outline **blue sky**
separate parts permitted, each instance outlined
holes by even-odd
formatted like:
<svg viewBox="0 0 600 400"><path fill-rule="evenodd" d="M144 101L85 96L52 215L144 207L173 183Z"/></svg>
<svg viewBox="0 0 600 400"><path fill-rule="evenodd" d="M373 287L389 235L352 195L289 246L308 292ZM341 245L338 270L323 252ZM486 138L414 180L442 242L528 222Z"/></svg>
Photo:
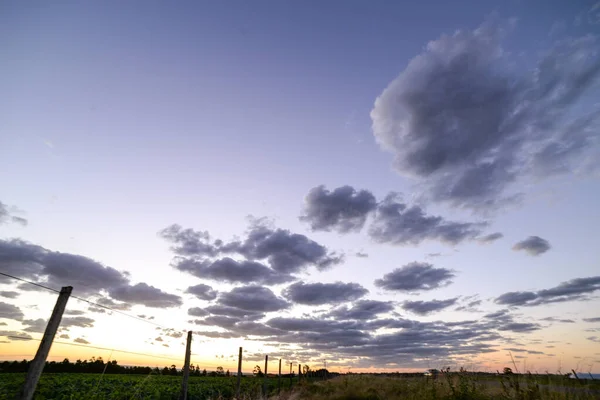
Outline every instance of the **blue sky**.
<svg viewBox="0 0 600 400"><path fill-rule="evenodd" d="M275 268L271 260L244 250L176 254L181 239L166 240L157 233L176 223L230 243L248 238L249 215L270 220L259 229L290 230L344 257L331 268L320 271L314 258L293 274L295 280L311 283L357 282L370 292L361 298L395 303L386 316L420 322L486 320L485 315L509 307L508 316L484 327L498 334L486 348L484 338L472 338L480 347L467 354L485 368L503 363L512 340L530 348L574 335L561 351L574 367L578 358L599 353L597 326L582 319L596 318L599 252L596 243L598 180L597 69L597 36L600 31L599 6L592 1L423 2L224 2L183 2L176 7L158 2L76 4L69 1L51 5L34 2L0 5L1 92L0 112L0 179L2 183L0 239L19 238L53 252L81 255L130 274L129 288L142 281L182 300L167 307L150 307L132 294L133 313L153 314L157 320L176 314L184 327L229 331L222 326L188 324L187 309L226 302L225 294L258 282L209 278L203 266L194 271L204 279L170 265L177 255L196 262L214 262L226 256ZM373 282L413 261L436 274L454 270L452 283L439 281L436 289L386 290ZM545 290L577 278L591 279L577 298L561 298L538 305L498 302L502 293ZM403 194L389 204L420 208L426 219L384 219L385 196L392 191ZM464 362L463 356L440 350L424 361L422 353L402 354L403 363L389 368L421 368L432 360ZM456 299L455 306L423 315L412 313L405 302ZM341 227L360 190L375 200L354 213L365 218L346 233ZM273 318L299 318L315 304L305 304L272 312L254 322L273 328ZM385 361L383 356L347 353L340 357L339 364L367 368ZM119 341L103 343L102 315L93 315L97 328L76 328L94 344L119 347ZM222 294L209 302L184 293L188 285L208 284ZM285 343L298 346L288 357L315 359L299 334ZM211 343L234 351L248 333L232 327L240 336L233 339L211 338ZM84 295L120 297L108 283L98 283L98 290ZM67 285L47 272L33 272L29 279ZM481 301L477 311L455 311L475 294ZM291 302L288 282L267 287ZM23 307L35 294L27 293L2 302ZM525 331L502 330L510 323L539 322ZM361 300L318 304L324 312ZM534 362L554 369L557 356L543 356ZM335 197L331 193L348 184L354 195ZM497 231L504 236L483 246L481 238ZM0 270L19 271L16 261L7 258ZM306 195L321 184L325 188L313 203ZM8 320L11 332L26 328L22 320ZM404 328L386 327L378 335L400 334ZM526 242L520 252L512 247L533 235L541 241ZM260 344L262 350L283 354L282 347ZM548 317L573 319L573 324L541 320ZM47 269L46 261L31 256L30 262ZM26 218L27 224L11 221L12 216ZM373 233L376 226L388 228L382 234ZM519 192L519 201L504 200Z"/></svg>

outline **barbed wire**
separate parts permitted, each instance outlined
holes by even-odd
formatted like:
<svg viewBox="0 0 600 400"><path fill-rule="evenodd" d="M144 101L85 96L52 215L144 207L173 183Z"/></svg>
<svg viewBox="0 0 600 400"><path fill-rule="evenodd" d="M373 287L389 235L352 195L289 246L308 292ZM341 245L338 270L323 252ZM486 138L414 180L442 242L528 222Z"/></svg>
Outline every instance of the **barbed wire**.
<svg viewBox="0 0 600 400"><path fill-rule="evenodd" d="M177 329L165 326L161 324L142 318L136 316L98 303L72 294L71 293L70 297L97 307L108 310L112 312L120 314L130 318L150 324L161 328L167 330L185 332L188 330ZM50 287L25 279L1 272L0 271L0 275L4 276L26 283L48 290L53 292L60 293L60 290L54 289ZM125 302L126 305L133 306L130 304ZM87 286L84 283L83 286Z"/></svg>

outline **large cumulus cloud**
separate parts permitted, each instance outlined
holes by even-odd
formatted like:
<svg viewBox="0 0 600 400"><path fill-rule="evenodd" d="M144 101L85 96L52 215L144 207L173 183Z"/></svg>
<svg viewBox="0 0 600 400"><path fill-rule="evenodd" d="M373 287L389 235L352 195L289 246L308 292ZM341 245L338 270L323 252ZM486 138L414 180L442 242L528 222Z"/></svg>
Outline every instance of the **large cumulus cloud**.
<svg viewBox="0 0 600 400"><path fill-rule="evenodd" d="M371 115L374 136L381 147L394 155L395 170L421 183L428 199L446 202L455 206L476 209L495 207L520 197L512 185L523 177L542 177L571 171L585 163L590 151L597 151L598 105L583 101L585 96L597 93L597 81L600 70L600 56L598 52L598 38L593 36L560 41L544 54L532 69L512 68L510 54L501 45L512 24L490 20L473 31L459 31L452 35L445 35L427 44L422 53L413 58L399 75L376 100Z"/></svg>

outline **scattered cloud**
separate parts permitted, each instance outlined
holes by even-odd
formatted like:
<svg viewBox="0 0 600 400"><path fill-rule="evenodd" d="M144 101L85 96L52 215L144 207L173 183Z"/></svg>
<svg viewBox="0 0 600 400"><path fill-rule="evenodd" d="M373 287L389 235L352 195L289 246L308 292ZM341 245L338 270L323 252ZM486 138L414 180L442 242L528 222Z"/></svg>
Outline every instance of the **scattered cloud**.
<svg viewBox="0 0 600 400"><path fill-rule="evenodd" d="M510 306L533 306L550 303L571 301L578 300L588 300L588 295L600 289L600 276L573 279L572 280L564 282L555 287L534 292L530 291L510 292L505 293L496 298L495 303Z"/></svg>
<svg viewBox="0 0 600 400"><path fill-rule="evenodd" d="M424 291L431 290L446 286L452 283L452 280L455 276L454 271L443 268L435 268L431 263L412 262L394 270L386 275L381 279L375 280L374 285L385 290L408 292Z"/></svg>
<svg viewBox="0 0 600 400"><path fill-rule="evenodd" d="M500 239L504 237L504 235L503 234L499 232L495 232L490 234L479 237L476 239L482 244L488 244Z"/></svg>
<svg viewBox="0 0 600 400"><path fill-rule="evenodd" d="M209 301L216 299L218 292L208 285L202 284L192 286L188 287L185 292L191 294L195 296L199 299Z"/></svg>
<svg viewBox="0 0 600 400"><path fill-rule="evenodd" d="M524 251L533 256L537 256L542 254L548 251L551 247L548 241L544 239L537 236L529 236L528 238L515 244L513 247L513 250L518 251Z"/></svg>
<svg viewBox="0 0 600 400"><path fill-rule="evenodd" d="M598 129L598 104L582 104L582 98L592 89L600 71L600 58L597 50L598 38L592 35L559 41L541 56L534 69L512 69L513 53L502 48L503 40L512 29L513 21L503 22L491 19L472 31L458 31L429 42L377 99L371 113L373 133L378 144L394 156L394 166L398 173L416 180L421 186L427 198L459 207L477 210L489 210L520 199L522 194L514 191L516 183L526 178L542 179L586 166L593 158L593 138ZM571 113L576 106L579 113Z"/></svg>
<svg viewBox="0 0 600 400"><path fill-rule="evenodd" d="M144 283L139 283L133 286L129 285L117 287L113 289L109 292L111 297L120 301L143 305L147 307L160 308L180 307L183 303L181 297L176 295L167 293L157 288Z"/></svg>
<svg viewBox="0 0 600 400"><path fill-rule="evenodd" d="M402 304L402 308L407 311L420 315L426 315L435 312L440 311L453 305L457 302L458 298L452 298L450 299L442 300L420 301L406 301Z"/></svg>
<svg viewBox="0 0 600 400"><path fill-rule="evenodd" d="M11 240L0 240L0 267L6 273L41 283L52 288L59 288L65 286L73 286L73 292L79 295L100 296L98 303L118 310L119 304L102 297L101 293L108 292L113 299L136 304L140 304L152 307L170 307L182 305L181 298L144 283L130 285L129 274L104 265L92 259L80 255L50 251L41 247L16 239ZM40 290L33 286L22 287L34 290Z"/></svg>
<svg viewBox="0 0 600 400"><path fill-rule="evenodd" d="M426 240L438 240L448 244L455 245L463 241L475 239L486 225L485 223L475 223L447 221L443 217L427 215L422 208L416 205L410 206L400 201L397 194L391 193L378 206L372 223L369 229L369 236L378 243L386 243L398 245L416 245Z"/></svg>
<svg viewBox="0 0 600 400"><path fill-rule="evenodd" d="M58 336L60 337L58 338L65 339L70 339L70 336L67 334L62 334Z"/></svg>
<svg viewBox="0 0 600 400"><path fill-rule="evenodd" d="M542 318L541 321L553 322L564 323L575 323L575 321L571 319L565 319L553 317L544 317L546 318Z"/></svg>
<svg viewBox="0 0 600 400"><path fill-rule="evenodd" d="M209 315L209 312L202 308L198 307L188 308L188 315L193 316L199 317L203 317Z"/></svg>
<svg viewBox="0 0 600 400"><path fill-rule="evenodd" d="M600 322L600 317L595 317L591 318L583 318L583 321L586 322L594 323L596 322Z"/></svg>
<svg viewBox="0 0 600 400"><path fill-rule="evenodd" d="M377 203L374 195L370 192L366 190L357 190L350 186L343 186L330 191L322 185L310 190L305 199L305 206L304 213L299 219L309 223L312 231L335 231L340 233L357 232L362 229L369 213L375 210Z"/></svg>
<svg viewBox="0 0 600 400"><path fill-rule="evenodd" d="M358 300L350 307L346 306L342 306L331 311L326 314L326 317L338 320L368 320L375 319L380 314L387 313L394 310L394 303L389 301L365 300Z"/></svg>
<svg viewBox="0 0 600 400"><path fill-rule="evenodd" d="M24 315L20 308L14 305L2 302L0 302L0 318L10 319L20 321L24 319Z"/></svg>
<svg viewBox="0 0 600 400"><path fill-rule="evenodd" d="M283 295L289 300L294 303L309 305L335 304L344 302L357 300L367 294L368 290L356 283L345 283L341 282L329 283L310 283L298 282L289 286L283 291Z"/></svg>
<svg viewBox="0 0 600 400"><path fill-rule="evenodd" d="M228 292L222 292L218 299L219 304L243 310L261 312L270 312L282 310L290 307L292 305L283 299L278 297L269 289L263 286L249 285L250 286L237 287Z"/></svg>
<svg viewBox="0 0 600 400"><path fill-rule="evenodd" d="M30 340L34 338L32 336L28 334L23 332L15 331L0 330L0 337L7 337L12 340Z"/></svg>
<svg viewBox="0 0 600 400"><path fill-rule="evenodd" d="M28 223L27 219L20 217L16 215L10 210L9 211L9 206L5 204L0 201L0 225L11 223L16 223L21 225L25 227Z"/></svg>
<svg viewBox="0 0 600 400"><path fill-rule="evenodd" d="M220 282L237 283L256 283L273 285L288 282L294 280L294 277L288 274L278 272L256 261L237 261L228 257L212 261L197 261L181 258L173 264L175 268L189 273L200 278L209 279Z"/></svg>
<svg viewBox="0 0 600 400"><path fill-rule="evenodd" d="M14 299L18 297L19 295L19 293L14 291L0 291L0 297L4 297L10 299Z"/></svg>
<svg viewBox="0 0 600 400"><path fill-rule="evenodd" d="M22 323L25 327L23 330L27 332L42 333L44 332L46 327L47 321L43 319L39 318L41 319L31 320L23 320Z"/></svg>
<svg viewBox="0 0 600 400"><path fill-rule="evenodd" d="M529 332L541 329L541 325L534 323L528 323L510 322L505 325L498 328L498 330L503 331L509 331L517 333Z"/></svg>
<svg viewBox="0 0 600 400"><path fill-rule="evenodd" d="M312 265L321 271L342 262L343 256L330 252L323 246L303 235L292 233L288 230L273 228L267 219L253 219L247 232L245 239L228 242L219 239L212 241L207 232L200 232L182 228L178 225L172 225L159 232L160 236L174 244L172 250L178 255L172 263L175 268L191 273L199 277L231 282L273 284L288 282L293 279L290 274L300 273ZM228 254L240 256L247 260L237 261L228 257L214 260L218 256ZM267 265L257 262L257 260L269 263Z"/></svg>
<svg viewBox="0 0 600 400"><path fill-rule="evenodd" d="M361 251L355 253L355 256L359 258L367 258L370 256L366 253Z"/></svg>
<svg viewBox="0 0 600 400"><path fill-rule="evenodd" d="M90 344L90 342L83 338L77 338L73 340L74 343L83 344Z"/></svg>

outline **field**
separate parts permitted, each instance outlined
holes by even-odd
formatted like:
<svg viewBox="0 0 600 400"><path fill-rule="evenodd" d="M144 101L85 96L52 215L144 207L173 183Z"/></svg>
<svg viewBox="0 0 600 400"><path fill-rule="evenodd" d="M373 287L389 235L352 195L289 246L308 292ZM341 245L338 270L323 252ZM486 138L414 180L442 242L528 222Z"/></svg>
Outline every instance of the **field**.
<svg viewBox="0 0 600 400"><path fill-rule="evenodd" d="M276 378L269 379L270 393L269 398L273 400L439 400L585 400L600 399L600 381L580 381L547 377L531 377L520 375L505 377L482 377L466 374L452 374L435 379L421 378L386 377L367 375L341 376L328 381L300 382L294 381L293 390L289 390L289 379L282 379L283 390L278 395ZM43 374L34 399L113 399L178 399L181 377L154 375L111 375L65 373L61 374ZM190 377L188 399L233 399L235 391L236 377ZM0 400L14 399L24 381L24 374L0 374ZM242 381L242 399L261 399L262 378L244 377Z"/></svg>
<svg viewBox="0 0 600 400"><path fill-rule="evenodd" d="M112 400L129 399L178 399L182 378L178 376L146 375L111 375L71 373L60 373L52 374L44 373L39 381L35 397L36 400L47 399L68 400L87 399L108 399ZM189 377L188 399L192 400L225 398L230 399L235 396L236 377ZM25 374L18 373L0 374L0 400L14 400L25 380ZM241 393L243 398L250 399L260 398L261 389L263 380L252 377L243 377L241 381ZM270 392L276 391L277 385L277 378L269 379ZM282 378L282 387L289 389L290 383L289 379ZM297 384L297 380L292 383Z"/></svg>

